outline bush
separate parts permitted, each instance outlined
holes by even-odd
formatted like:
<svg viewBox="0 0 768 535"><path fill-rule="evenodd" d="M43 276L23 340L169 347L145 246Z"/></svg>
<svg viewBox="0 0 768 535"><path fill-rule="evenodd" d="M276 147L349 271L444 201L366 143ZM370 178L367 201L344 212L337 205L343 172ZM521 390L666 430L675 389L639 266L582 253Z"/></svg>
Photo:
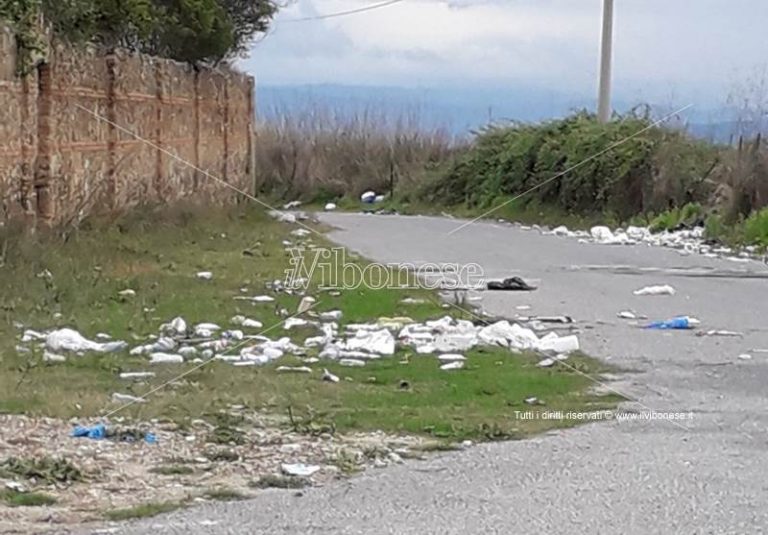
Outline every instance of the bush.
<svg viewBox="0 0 768 535"><path fill-rule="evenodd" d="M748 217L744 223L744 237L747 243L755 244L764 247L768 247L768 208L764 208L753 213Z"/></svg>
<svg viewBox="0 0 768 535"><path fill-rule="evenodd" d="M556 206L568 212L587 213L612 212L622 219L650 211L660 212L689 203L703 203L710 196L712 187L706 179L719 155L719 148L689 138L683 133L651 126L650 119L631 115L605 125L597 123L588 113L579 113L570 117L537 125L518 124L502 127L490 127L477 135L473 147L432 183L421 189L422 198L449 204L465 204L471 206L488 206L500 197L526 194L527 199Z"/></svg>

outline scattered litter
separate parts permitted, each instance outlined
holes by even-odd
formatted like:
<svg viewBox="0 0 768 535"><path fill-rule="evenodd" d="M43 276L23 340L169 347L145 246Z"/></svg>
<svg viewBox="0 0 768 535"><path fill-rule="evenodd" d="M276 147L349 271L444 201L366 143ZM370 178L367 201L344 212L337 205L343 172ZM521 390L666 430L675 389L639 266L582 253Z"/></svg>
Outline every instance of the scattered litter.
<svg viewBox="0 0 768 535"><path fill-rule="evenodd" d="M127 343L122 341L100 343L89 340L73 329L63 328L54 331L48 334L45 339L45 343L47 348L52 351L75 352L77 353L91 351L101 353L119 352L127 348Z"/></svg>
<svg viewBox="0 0 768 535"><path fill-rule="evenodd" d="M572 317L568 316L534 316L527 318L527 321L536 321L544 323L551 323L570 324L574 321Z"/></svg>
<svg viewBox="0 0 768 535"><path fill-rule="evenodd" d="M539 367L550 367L554 365L557 361L557 360L551 358L547 358L538 362L537 365Z"/></svg>
<svg viewBox="0 0 768 535"><path fill-rule="evenodd" d="M71 434L72 437L83 437L92 439L97 440L106 438L107 434L106 427L102 424L97 424L93 426L87 427L76 426L73 430Z"/></svg>
<svg viewBox="0 0 768 535"><path fill-rule="evenodd" d="M132 297L136 295L136 291L132 289L126 289L119 292L118 293L119 296L124 297Z"/></svg>
<svg viewBox="0 0 768 535"><path fill-rule="evenodd" d="M372 204L376 201L376 197L377 197L376 193L373 191L367 191L362 194L360 198L363 203Z"/></svg>
<svg viewBox="0 0 768 535"><path fill-rule="evenodd" d="M536 397L535 396L531 396L524 399L524 403L528 405L538 405L542 404L540 400Z"/></svg>
<svg viewBox="0 0 768 535"><path fill-rule="evenodd" d="M323 370L322 380L327 382L338 383L340 379L339 378L339 377L330 372L326 369Z"/></svg>
<svg viewBox="0 0 768 535"><path fill-rule="evenodd" d="M550 333L539 341L537 349L541 351L550 351L561 354L566 354L580 350L579 342L577 336L573 335L559 337L553 333Z"/></svg>
<svg viewBox="0 0 768 535"><path fill-rule="evenodd" d="M332 211L336 210L337 206L335 203L332 203L330 202L326 204L324 208L325 211Z"/></svg>
<svg viewBox="0 0 768 535"><path fill-rule="evenodd" d="M169 354L167 353L157 352L150 355L150 364L161 364L184 363L184 357L179 354Z"/></svg>
<svg viewBox="0 0 768 535"><path fill-rule="evenodd" d="M285 373L312 373L312 369L308 367L304 366L299 367L285 366L279 366L277 369L278 372Z"/></svg>
<svg viewBox="0 0 768 535"><path fill-rule="evenodd" d="M256 303L261 303L272 302L276 300L272 297L267 295L261 295L255 296L250 297L246 296L235 296L234 299L237 300L250 301Z"/></svg>
<svg viewBox="0 0 768 535"><path fill-rule="evenodd" d="M230 319L232 324L240 326L247 328L256 328L258 329L263 327L263 324L257 320L251 319L241 315L237 315Z"/></svg>
<svg viewBox="0 0 768 535"><path fill-rule="evenodd" d="M515 307L517 309L515 310L525 311L530 310L532 307L529 305L519 305Z"/></svg>
<svg viewBox="0 0 768 535"><path fill-rule="evenodd" d="M292 210L290 209L296 208L302 205L302 202L298 200L294 200L287 203L283 205L283 209L288 210Z"/></svg>
<svg viewBox="0 0 768 535"><path fill-rule="evenodd" d="M155 377L156 374L153 372L123 372L119 374L119 378L124 379L137 380Z"/></svg>
<svg viewBox="0 0 768 535"><path fill-rule="evenodd" d="M297 219L297 216L291 213L283 212L275 210L268 211L269 216L281 222L286 223L296 223Z"/></svg>
<svg viewBox="0 0 768 535"><path fill-rule="evenodd" d="M386 329L382 329L377 331L369 331L359 330L355 335L347 340L345 345L346 349L351 351L362 350L382 355L393 355L395 352L395 340L392 334Z"/></svg>
<svg viewBox="0 0 768 535"><path fill-rule="evenodd" d="M310 324L308 321L301 318L291 317L286 319L283 325L283 329L289 330L295 327L304 327Z"/></svg>
<svg viewBox="0 0 768 535"><path fill-rule="evenodd" d="M22 335L21 342L27 343L27 342L44 340L46 339L46 335L30 329L26 329Z"/></svg>
<svg viewBox="0 0 768 535"><path fill-rule="evenodd" d="M113 393L111 397L112 402L121 403L146 403L146 400L142 398L127 394L117 393Z"/></svg>
<svg viewBox="0 0 768 535"><path fill-rule="evenodd" d="M748 354L739 354L737 358L741 360L750 360L752 359L752 355Z"/></svg>
<svg viewBox="0 0 768 535"><path fill-rule="evenodd" d="M58 362L58 363L66 361L66 356L62 355L45 350L43 354L43 360L46 362Z"/></svg>
<svg viewBox="0 0 768 535"><path fill-rule="evenodd" d="M450 362L465 361L466 357L460 354L442 354L438 356L438 360L445 363Z"/></svg>
<svg viewBox="0 0 768 535"><path fill-rule="evenodd" d="M127 429L109 429L103 424L97 424L92 426L75 426L70 436L78 438L87 438L97 440L110 439L121 442L135 442L142 439L149 444L155 444L157 440L156 436L152 433L133 428Z"/></svg>
<svg viewBox="0 0 768 535"><path fill-rule="evenodd" d="M301 300L298 306L297 314L302 314L310 310L315 303L316 303L316 299L310 296L304 296Z"/></svg>
<svg viewBox="0 0 768 535"><path fill-rule="evenodd" d="M351 367L361 367L365 366L365 361L357 359L343 358L338 361L340 366Z"/></svg>
<svg viewBox="0 0 768 535"><path fill-rule="evenodd" d="M450 362L446 364L441 365L439 369L446 371L458 370L463 368L465 363L462 361L453 361L455 362Z"/></svg>
<svg viewBox="0 0 768 535"><path fill-rule="evenodd" d="M308 465L303 463L299 463L289 464L283 463L285 464L281 464L281 468L282 472L289 476L306 477L311 476L317 472L322 468L315 465Z"/></svg>
<svg viewBox="0 0 768 535"><path fill-rule="evenodd" d="M196 277L199 279L208 281L213 279L213 273L209 271L202 271L197 273L196 272Z"/></svg>
<svg viewBox="0 0 768 535"><path fill-rule="evenodd" d="M298 229L296 229L290 232L291 235L300 238L306 237L312 233L309 230L302 228Z"/></svg>
<svg viewBox="0 0 768 535"><path fill-rule="evenodd" d="M502 281L489 281L487 284L487 290L493 290L518 291L532 291L538 288L531 286L519 277L514 277L507 278Z"/></svg>
<svg viewBox="0 0 768 535"><path fill-rule="evenodd" d="M739 337L743 336L743 333L734 331L724 330L710 330L703 332L699 333L700 336L714 336L735 337Z"/></svg>
<svg viewBox="0 0 768 535"><path fill-rule="evenodd" d="M181 317L176 317L168 324L161 326L161 331L171 331L179 335L185 335L187 330L187 324L185 320Z"/></svg>
<svg viewBox="0 0 768 535"><path fill-rule="evenodd" d="M401 300L401 304L414 305L425 304L426 300L418 298L415 298L407 297Z"/></svg>
<svg viewBox="0 0 768 535"><path fill-rule="evenodd" d="M643 327L647 329L670 330L680 330L691 329L700 324L700 320L686 316L679 316L669 320L652 322Z"/></svg>
<svg viewBox="0 0 768 535"><path fill-rule="evenodd" d="M335 310L319 313L319 317L321 321L338 321L342 318L343 314L341 310Z"/></svg>
<svg viewBox="0 0 768 535"><path fill-rule="evenodd" d="M648 296L671 295L676 295L676 290L672 286L668 285L659 285L655 286L650 286L644 287L634 291L633 294L637 296Z"/></svg>
<svg viewBox="0 0 768 535"><path fill-rule="evenodd" d="M618 317L622 319L631 319L629 320L642 319L635 312L631 311L621 311L617 313L617 317Z"/></svg>

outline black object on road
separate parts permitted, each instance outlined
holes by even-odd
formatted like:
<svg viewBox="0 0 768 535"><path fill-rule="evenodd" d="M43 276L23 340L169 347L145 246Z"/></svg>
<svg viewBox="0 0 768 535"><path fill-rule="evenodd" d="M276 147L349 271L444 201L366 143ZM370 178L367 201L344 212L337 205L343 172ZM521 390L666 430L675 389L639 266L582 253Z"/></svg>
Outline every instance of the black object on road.
<svg viewBox="0 0 768 535"><path fill-rule="evenodd" d="M512 278L507 278L500 282L498 281L491 281L487 283L487 289L490 290L519 291L533 291L538 288L531 286L519 277L510 277Z"/></svg>

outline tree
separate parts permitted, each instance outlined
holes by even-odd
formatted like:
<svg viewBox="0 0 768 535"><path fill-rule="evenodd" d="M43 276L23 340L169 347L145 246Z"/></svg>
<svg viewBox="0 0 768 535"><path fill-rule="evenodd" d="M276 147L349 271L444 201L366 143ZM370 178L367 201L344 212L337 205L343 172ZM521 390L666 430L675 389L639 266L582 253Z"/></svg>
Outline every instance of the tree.
<svg viewBox="0 0 768 535"><path fill-rule="evenodd" d="M266 30L277 9L273 0L0 0L0 19L9 20L17 31L23 31L25 42L38 42L27 36L34 31L34 23L42 17L57 37L76 43L89 43L108 49L120 47L192 63L217 63L246 51L250 40L256 34Z"/></svg>
<svg viewBox="0 0 768 535"><path fill-rule="evenodd" d="M240 54L248 49L249 42L255 34L266 32L270 21L277 11L277 6L273 1L267 0L219 0L233 26L233 42L229 52L230 56Z"/></svg>

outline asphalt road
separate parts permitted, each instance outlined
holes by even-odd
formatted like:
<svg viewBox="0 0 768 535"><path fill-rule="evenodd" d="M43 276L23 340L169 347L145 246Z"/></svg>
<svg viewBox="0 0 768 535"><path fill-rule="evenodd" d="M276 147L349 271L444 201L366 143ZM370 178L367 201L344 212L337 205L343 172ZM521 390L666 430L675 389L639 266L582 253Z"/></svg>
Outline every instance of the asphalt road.
<svg viewBox="0 0 768 535"><path fill-rule="evenodd" d="M489 444L364 474L341 484L309 490L301 498L285 491L270 491L249 502L209 504L124 526L119 533L378 534L543 534L768 533L768 355L752 349L768 349L768 275L762 262L739 263L696 256L683 257L673 250L643 246L612 246L588 244L491 223L477 223L449 236L459 222L442 218L324 214L323 220L337 228L330 238L378 262L415 262L478 263L489 277L520 276L539 285L536 292L485 292L481 304L488 312L514 317L518 305L531 305L526 314L574 316L584 351L632 371L609 385L637 401L625 406L640 411L693 412L692 418L675 424L661 420L605 421L518 442ZM698 336L692 331L663 332L637 329L615 315L627 307L659 320L686 313L702 320L702 328L742 331L743 338ZM678 290L675 296L637 297L631 291L652 284L671 284ZM753 355L751 361L737 358L743 352Z"/></svg>

